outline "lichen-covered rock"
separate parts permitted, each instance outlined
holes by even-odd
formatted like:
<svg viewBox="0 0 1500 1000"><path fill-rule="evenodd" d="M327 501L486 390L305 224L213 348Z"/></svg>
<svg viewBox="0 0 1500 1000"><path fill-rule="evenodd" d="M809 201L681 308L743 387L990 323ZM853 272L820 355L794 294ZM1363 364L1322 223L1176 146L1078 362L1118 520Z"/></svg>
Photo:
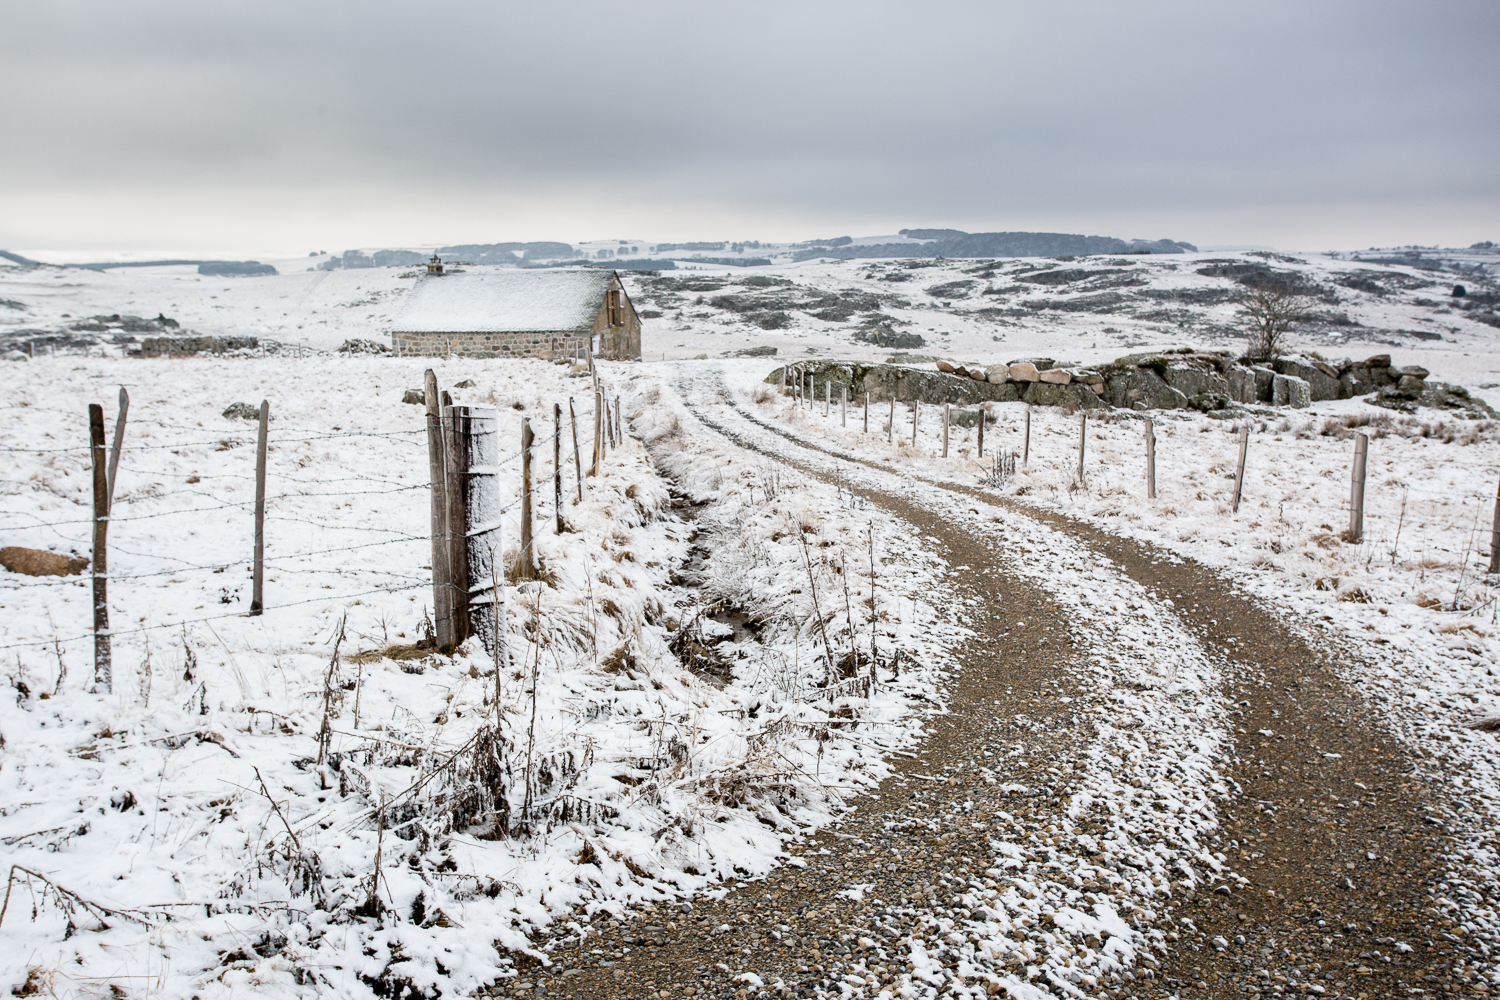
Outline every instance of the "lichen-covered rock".
<svg viewBox="0 0 1500 1000"><path fill-rule="evenodd" d="M254 404L242 402L231 403L222 413L222 417L229 419L259 420L260 407Z"/></svg>
<svg viewBox="0 0 1500 1000"><path fill-rule="evenodd" d="M1272 405L1304 408L1310 406L1312 401L1311 388L1307 380L1292 375L1276 374L1273 380L1272 391Z"/></svg>
<svg viewBox="0 0 1500 1000"><path fill-rule="evenodd" d="M1178 409L1187 407L1187 397L1180 391L1167 384L1153 369L1110 366L1102 372L1105 381L1103 398L1113 406L1135 409Z"/></svg>
<svg viewBox="0 0 1500 1000"><path fill-rule="evenodd" d="M1256 380L1256 397L1258 401L1269 403L1272 399L1272 391L1275 375L1274 370L1261 366L1256 366L1252 368Z"/></svg>
<svg viewBox="0 0 1500 1000"><path fill-rule="evenodd" d="M1030 384L1026 387L1023 397L1027 403L1039 406L1058 406L1068 409L1098 409L1107 408L1107 404L1087 385L1079 384L1064 384L1038 381Z"/></svg>
<svg viewBox="0 0 1500 1000"><path fill-rule="evenodd" d="M1225 377L1217 373L1192 364L1175 363L1168 366L1160 373L1166 383L1190 398L1205 393L1210 393L1227 398L1230 393L1229 384Z"/></svg>
<svg viewBox="0 0 1500 1000"><path fill-rule="evenodd" d="M1071 373L1063 369L1055 369L1057 368L1039 372L1036 379L1040 382L1061 385L1066 385L1072 383L1072 378Z"/></svg>
<svg viewBox="0 0 1500 1000"><path fill-rule="evenodd" d="M1028 362L1020 362L1009 365L1009 376L1012 381L1019 382L1037 382L1040 374L1036 366Z"/></svg>
<svg viewBox="0 0 1500 1000"><path fill-rule="evenodd" d="M992 365L986 369L986 377L987 381L993 384L1002 384L1010 381L1009 365Z"/></svg>
<svg viewBox="0 0 1500 1000"><path fill-rule="evenodd" d="M1257 389L1257 382L1255 374L1251 369L1241 365L1233 365L1226 372L1224 376L1228 389L1228 397L1236 403L1246 404L1258 402L1260 398Z"/></svg>
<svg viewBox="0 0 1500 1000"><path fill-rule="evenodd" d="M1274 363L1274 369L1279 374L1300 379L1308 384L1312 401L1336 400L1342 398L1342 386L1336 373L1330 375L1313 360L1304 358L1279 358Z"/></svg>

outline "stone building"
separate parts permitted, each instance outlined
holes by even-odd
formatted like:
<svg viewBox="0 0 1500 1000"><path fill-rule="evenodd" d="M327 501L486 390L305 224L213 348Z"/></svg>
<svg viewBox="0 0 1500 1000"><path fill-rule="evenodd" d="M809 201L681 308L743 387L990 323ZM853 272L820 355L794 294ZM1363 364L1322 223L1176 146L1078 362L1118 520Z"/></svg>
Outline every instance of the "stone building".
<svg viewBox="0 0 1500 1000"><path fill-rule="evenodd" d="M615 271L590 268L523 269L491 268L442 271L431 267L412 290L391 329L393 348L402 355L551 358L577 355L590 348L599 357L608 360L641 360L641 322Z"/></svg>

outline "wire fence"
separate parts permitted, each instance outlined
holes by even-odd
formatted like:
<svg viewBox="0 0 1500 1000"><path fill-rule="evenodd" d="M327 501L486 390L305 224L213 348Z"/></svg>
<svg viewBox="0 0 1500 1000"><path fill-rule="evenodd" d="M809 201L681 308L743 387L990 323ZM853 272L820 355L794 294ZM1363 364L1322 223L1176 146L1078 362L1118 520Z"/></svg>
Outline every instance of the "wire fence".
<svg viewBox="0 0 1500 1000"><path fill-rule="evenodd" d="M293 527L289 534L267 529L263 568L274 576L359 577L377 585L347 592L306 594L317 581L280 589L286 599L265 603L262 614L319 602L334 603L431 587L429 506L406 498L432 487L427 455L415 452L428 446L426 427L393 431L338 427L324 433L296 427L267 434L266 480L282 489L264 494L265 524ZM253 512L258 502L254 431L157 443L149 437L161 430L204 430L131 411L126 422L127 442L120 447L118 486L108 512L110 602L134 618L146 602L132 587L199 587L189 604L211 599L237 604L246 578L225 575L242 566L247 578L253 566ZM531 440L533 476L529 496L521 494L518 468L525 450L509 452L487 468L515 482L515 494L497 512L503 516L529 498L535 507L561 482L564 499L583 493L577 471L589 478L595 457L560 447L554 467L552 445L559 440L593 448L595 409L587 400L581 413L573 399L561 399L562 424ZM88 456L91 446L32 447L7 444L0 451L40 462L29 478L0 478L14 498L30 487L42 496L62 500L80 512L24 508L12 503L0 509L0 526L8 536L42 532L76 552L89 553L95 520L88 500L70 497L40 482L57 471L56 456ZM369 476L347 468L330 468L326 477L308 469L307 453L288 449L314 441L346 445L364 439L384 450L396 445L396 460ZM0 645L0 650L65 645L95 638L93 629L55 626L43 618L24 634ZM42 588L87 588L92 576L0 574L0 591L19 595ZM243 609L142 624L107 630L111 637L122 637L247 615ZM23 413L63 414L77 421L77 410L11 405L0 408L0 436L19 437L19 429L4 427L5 417ZM319 545L316 539L330 532L357 532L365 538ZM173 464L143 457L206 447L214 451L189 453ZM607 455L611 427L608 394L600 421ZM537 422L551 422L554 410L549 401ZM130 432L146 433L147 443L127 443ZM369 464L364 454L346 460L351 465ZM24 631L24 623L15 620L4 632Z"/></svg>

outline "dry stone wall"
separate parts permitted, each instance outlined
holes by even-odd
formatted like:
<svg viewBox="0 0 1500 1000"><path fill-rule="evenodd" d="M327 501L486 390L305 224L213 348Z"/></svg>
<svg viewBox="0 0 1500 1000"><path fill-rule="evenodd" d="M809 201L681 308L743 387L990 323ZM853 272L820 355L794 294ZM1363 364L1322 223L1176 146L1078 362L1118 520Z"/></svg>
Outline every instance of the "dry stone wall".
<svg viewBox="0 0 1500 1000"><path fill-rule="evenodd" d="M1431 396L1427 370L1416 366L1392 367L1390 355L1377 355L1358 362L1346 359L1333 362L1298 356L1264 360L1235 357L1227 353L1185 352L1131 355L1096 369L1059 363L1051 359L1021 359L1001 365L967 366L938 361L934 367L843 362L811 362L793 367L793 371L812 375L819 387L828 382L848 388L852 400L868 392L872 402L890 400L959 405L1016 401L1078 409L1118 407L1135 410L1182 409L1227 413L1239 406L1258 404L1302 408L1318 401L1345 399L1376 392L1378 404L1403 409ZM766 380L781 383L784 369L778 367Z"/></svg>

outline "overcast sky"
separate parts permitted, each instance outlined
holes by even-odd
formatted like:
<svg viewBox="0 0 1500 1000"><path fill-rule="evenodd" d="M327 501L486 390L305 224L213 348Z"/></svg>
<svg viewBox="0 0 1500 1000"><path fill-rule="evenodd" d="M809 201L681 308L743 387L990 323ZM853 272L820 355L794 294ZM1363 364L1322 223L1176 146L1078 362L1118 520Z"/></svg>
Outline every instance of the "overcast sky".
<svg viewBox="0 0 1500 1000"><path fill-rule="evenodd" d="M328 249L530 239L793 239L892 232L905 227L1052 231L1315 250L1409 243L1460 245L1500 237L1500 3L1479 2L1005 3L631 2L425 3L0 0L0 248Z"/></svg>

